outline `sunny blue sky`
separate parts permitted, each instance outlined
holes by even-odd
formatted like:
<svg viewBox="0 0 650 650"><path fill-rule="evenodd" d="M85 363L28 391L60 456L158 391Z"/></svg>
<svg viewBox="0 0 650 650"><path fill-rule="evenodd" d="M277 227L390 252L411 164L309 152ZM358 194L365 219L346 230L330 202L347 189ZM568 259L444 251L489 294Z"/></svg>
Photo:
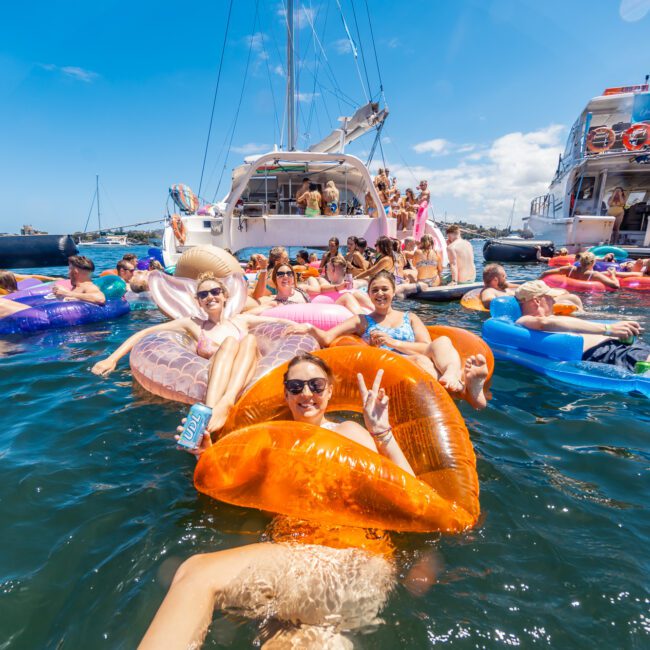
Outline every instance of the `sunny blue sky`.
<svg viewBox="0 0 650 650"><path fill-rule="evenodd" d="M369 8L386 100L391 111L384 133L383 150L387 163L403 188L424 177L430 180L436 214L481 223L506 223L516 197L516 221L527 212L530 199L546 190L569 127L590 98L609 86L641 83L650 69L650 0L354 0L311 0L300 4L298 37L301 147L317 141L334 127L336 118L364 102L364 93L378 96L379 78L367 14ZM17 231L24 222L51 232L67 232L84 227L94 190L95 174L100 173L104 225L128 224L163 217L170 183L185 182L197 191L230 0L195 2L96 0L6 4L0 28L0 174L3 200L0 210L0 231ZM234 0L208 157L201 193L207 200L226 194L231 170L246 155L278 144L283 116L285 40L282 0ZM239 102L249 51L250 62L229 158L224 160ZM365 158L373 141L368 134L349 149ZM358 71L345 30L339 4L358 53Z"/></svg>

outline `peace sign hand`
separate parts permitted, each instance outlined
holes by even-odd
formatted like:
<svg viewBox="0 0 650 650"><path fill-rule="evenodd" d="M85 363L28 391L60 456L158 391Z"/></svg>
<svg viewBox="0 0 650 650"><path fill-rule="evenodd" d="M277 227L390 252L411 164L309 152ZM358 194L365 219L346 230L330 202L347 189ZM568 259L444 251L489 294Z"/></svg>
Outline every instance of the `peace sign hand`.
<svg viewBox="0 0 650 650"><path fill-rule="evenodd" d="M366 427L371 434L377 434L382 433L390 429L388 413L388 403L389 399L384 389L380 387L384 371L381 368L377 373L371 389L367 389L363 375L359 372L357 376L363 404L363 410L364 420Z"/></svg>

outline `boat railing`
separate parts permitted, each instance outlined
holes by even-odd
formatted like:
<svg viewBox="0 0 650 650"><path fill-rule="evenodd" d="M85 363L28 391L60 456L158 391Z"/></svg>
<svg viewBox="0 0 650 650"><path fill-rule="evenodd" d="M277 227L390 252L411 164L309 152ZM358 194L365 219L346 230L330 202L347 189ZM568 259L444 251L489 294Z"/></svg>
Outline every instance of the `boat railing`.
<svg viewBox="0 0 650 650"><path fill-rule="evenodd" d="M562 211L562 201L556 201L554 194L547 193L549 194L542 195L535 198L531 201L530 215L549 217L554 218L557 212Z"/></svg>

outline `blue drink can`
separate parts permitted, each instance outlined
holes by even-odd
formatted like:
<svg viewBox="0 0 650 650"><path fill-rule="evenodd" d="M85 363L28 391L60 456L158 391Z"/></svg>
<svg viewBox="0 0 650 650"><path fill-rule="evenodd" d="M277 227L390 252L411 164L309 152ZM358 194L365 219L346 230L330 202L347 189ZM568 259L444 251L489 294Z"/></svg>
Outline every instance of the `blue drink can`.
<svg viewBox="0 0 650 650"><path fill-rule="evenodd" d="M181 447L192 450L199 447L213 410L203 404L197 403L190 408L184 428L177 443Z"/></svg>

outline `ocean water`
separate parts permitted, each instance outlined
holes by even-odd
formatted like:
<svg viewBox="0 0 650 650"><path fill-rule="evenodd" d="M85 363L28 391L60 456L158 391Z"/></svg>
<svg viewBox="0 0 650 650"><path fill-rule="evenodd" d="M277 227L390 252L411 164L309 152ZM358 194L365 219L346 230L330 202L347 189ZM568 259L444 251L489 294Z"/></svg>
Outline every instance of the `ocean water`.
<svg viewBox="0 0 650 650"><path fill-rule="evenodd" d="M177 566L192 553L218 550L258 541L270 519L260 512L224 505L197 493L192 486L193 458L176 450L171 435L187 407L152 397L133 382L125 359L107 380L93 376L88 369L133 332L164 319L156 312L136 312L115 321L0 341L0 429L0 522L3 543L0 558L0 648L134 648L162 600ZM587 392L543 378L511 363L498 363L493 384L493 398L487 410L477 413L460 403L476 450L481 488L482 519L474 529L458 536L393 534L400 580L382 614L383 623L350 636L357 647L378 649L434 647L489 648L504 646L567 648L650 648L650 511L650 402L642 397ZM204 647L248 648L260 642L258 622L217 615ZM587 297L587 309L600 317L635 317L649 326L650 294L627 294ZM483 317L452 304L408 304L429 323L445 323L479 331ZM427 590L408 589L404 579L414 565L436 578ZM88 250L100 268L111 266L126 250ZM535 278L542 266L507 266L512 279ZM132 249L143 256L147 247Z"/></svg>

